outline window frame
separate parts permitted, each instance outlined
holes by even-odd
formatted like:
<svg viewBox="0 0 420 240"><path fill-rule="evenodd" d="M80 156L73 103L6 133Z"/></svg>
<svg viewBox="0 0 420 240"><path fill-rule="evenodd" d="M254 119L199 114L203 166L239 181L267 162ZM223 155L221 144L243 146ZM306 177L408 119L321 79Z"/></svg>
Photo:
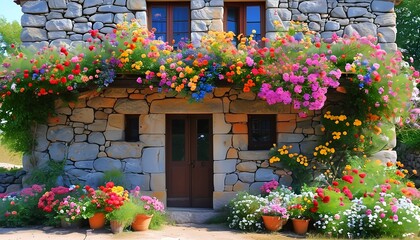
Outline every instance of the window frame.
<svg viewBox="0 0 420 240"><path fill-rule="evenodd" d="M153 29L152 22L152 8L155 7L166 7L167 14L166 27L167 31L166 32L166 42L167 42L171 45L172 45L174 41L173 26L172 22L173 18L173 9L176 7L181 7L179 6L187 7L189 11L188 20L188 31L189 39L191 39L191 9L190 2L147 2L147 11L148 25L149 29Z"/></svg>
<svg viewBox="0 0 420 240"><path fill-rule="evenodd" d="M260 18L261 23L259 24L261 24L260 29L261 27L261 38L265 36L266 30L265 8L265 2L224 2L224 10L223 23L225 31L227 32L228 30L227 22L228 18L228 8L230 7L234 7L238 8L239 12L238 27L238 33L235 33L237 37L240 33L246 36L247 25L246 27L246 7L249 6L260 6L260 12L261 20Z"/></svg>
<svg viewBox="0 0 420 240"><path fill-rule="evenodd" d="M277 118L276 114L249 114L248 117L248 150L268 150L272 147L274 143L277 143ZM268 120L272 126L269 126L270 130L269 131L269 140L265 142L257 142L252 141L254 132L252 126L252 122L256 120Z"/></svg>

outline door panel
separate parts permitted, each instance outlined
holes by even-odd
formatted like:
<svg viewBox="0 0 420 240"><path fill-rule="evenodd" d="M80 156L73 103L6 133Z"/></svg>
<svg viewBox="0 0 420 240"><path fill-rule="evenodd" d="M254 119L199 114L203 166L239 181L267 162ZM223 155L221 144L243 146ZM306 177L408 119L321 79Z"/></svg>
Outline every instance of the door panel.
<svg viewBox="0 0 420 240"><path fill-rule="evenodd" d="M213 150L212 135L212 115L167 115L166 132L166 139L167 159L166 159L168 206L177 207L212 207L213 179L213 158L212 154Z"/></svg>

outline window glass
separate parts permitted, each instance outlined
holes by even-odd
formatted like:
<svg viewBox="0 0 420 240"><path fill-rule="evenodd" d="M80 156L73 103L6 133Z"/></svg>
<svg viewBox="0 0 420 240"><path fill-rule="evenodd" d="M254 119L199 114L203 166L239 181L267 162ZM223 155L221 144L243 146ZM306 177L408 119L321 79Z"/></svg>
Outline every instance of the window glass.
<svg viewBox="0 0 420 240"><path fill-rule="evenodd" d="M154 6L151 8L152 16L152 20L151 18L152 23L152 27L156 29L156 30L155 34L157 39L162 39L160 40L167 41L167 35L167 11L166 7L162 7Z"/></svg>
<svg viewBox="0 0 420 240"><path fill-rule="evenodd" d="M185 120L183 119L174 119L171 124L173 125L171 126L172 132L172 140L171 138L172 144L172 161L184 161L185 159L185 143L186 139L185 132Z"/></svg>
<svg viewBox="0 0 420 240"><path fill-rule="evenodd" d="M274 143L276 143L276 115L249 115L248 120L248 146L249 150L267 150L271 148Z"/></svg>
<svg viewBox="0 0 420 240"><path fill-rule="evenodd" d="M125 141L130 142L135 142L139 141L139 115L125 115Z"/></svg>
<svg viewBox="0 0 420 240"><path fill-rule="evenodd" d="M254 39L259 40L261 39L261 15L260 6L247 6L246 9L246 35L248 36L252 34L252 30L256 30L256 34L254 34Z"/></svg>

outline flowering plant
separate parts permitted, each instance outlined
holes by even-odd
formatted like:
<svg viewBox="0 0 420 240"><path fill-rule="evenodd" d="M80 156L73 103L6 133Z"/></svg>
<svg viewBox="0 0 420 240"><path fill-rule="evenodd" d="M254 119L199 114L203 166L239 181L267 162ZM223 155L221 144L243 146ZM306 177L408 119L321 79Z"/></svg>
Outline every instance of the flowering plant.
<svg viewBox="0 0 420 240"><path fill-rule="evenodd" d="M26 188L23 188L21 191L12 193L4 194L0 194L0 226L13 227L18 227L30 225L35 224L39 224L39 221L43 221L45 220L37 206L39 198L45 190L44 187L36 184Z"/></svg>
<svg viewBox="0 0 420 240"><path fill-rule="evenodd" d="M316 202L314 201L314 197L315 195L312 189L305 186L302 189L301 193L299 194L294 195L288 205L288 212L290 213L290 217L292 218L305 219L311 219L313 216L317 211Z"/></svg>
<svg viewBox="0 0 420 240"><path fill-rule="evenodd" d="M283 204L279 198L274 198L273 200L266 202L268 203L260 208L260 213L261 211L262 215L275 216L279 216L283 219L287 219L290 217L289 216L286 205L284 203Z"/></svg>
<svg viewBox="0 0 420 240"><path fill-rule="evenodd" d="M227 220L230 228L238 229L246 231L263 231L263 226L261 218L261 207L265 205L266 199L259 196L255 196L250 194L246 192L240 192L236 197L229 202L228 206L229 210L229 214Z"/></svg>
<svg viewBox="0 0 420 240"><path fill-rule="evenodd" d="M86 208L82 205L80 199L69 195L65 197L59 202L59 206L57 208L57 217L61 219L61 218L65 218L63 219L68 222L73 221L77 219L81 219Z"/></svg>
<svg viewBox="0 0 420 240"><path fill-rule="evenodd" d="M389 163L386 167L375 161L366 161L364 167L355 167L347 166L343 178L333 181L332 185L326 188L318 188L316 191L316 203L319 215L318 220L315 225L319 231L332 233L334 237L379 237L383 236L392 237L402 237L418 234L420 223L420 207L414 203L418 203L419 191L412 187L414 183L404 180L408 171L398 168L402 167L400 163L395 164Z"/></svg>

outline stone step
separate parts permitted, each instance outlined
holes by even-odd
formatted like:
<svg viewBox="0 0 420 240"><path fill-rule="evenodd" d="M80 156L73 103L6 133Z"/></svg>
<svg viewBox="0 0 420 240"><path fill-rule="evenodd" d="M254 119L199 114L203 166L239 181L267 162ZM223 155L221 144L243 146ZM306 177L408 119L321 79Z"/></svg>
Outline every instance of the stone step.
<svg viewBox="0 0 420 240"><path fill-rule="evenodd" d="M174 221L173 222L178 224L191 223L199 224L208 223L209 221L218 217L222 217L225 213L220 211L212 210L214 209L202 208L175 208L171 207L166 209L166 211L169 217L170 221Z"/></svg>

